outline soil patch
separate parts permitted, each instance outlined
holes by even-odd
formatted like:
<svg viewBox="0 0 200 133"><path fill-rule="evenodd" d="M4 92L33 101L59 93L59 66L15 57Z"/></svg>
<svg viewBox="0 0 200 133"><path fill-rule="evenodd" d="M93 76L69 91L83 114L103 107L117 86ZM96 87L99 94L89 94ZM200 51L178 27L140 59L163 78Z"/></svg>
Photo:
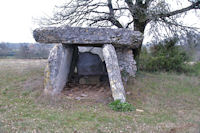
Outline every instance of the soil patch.
<svg viewBox="0 0 200 133"><path fill-rule="evenodd" d="M81 84L77 84L71 83L67 85L63 91L63 94L67 96L67 97L71 99L82 100L82 99L87 100L91 100L97 102L103 103L107 103L111 101L112 101L112 95L111 90L108 83L100 83L96 85Z"/></svg>

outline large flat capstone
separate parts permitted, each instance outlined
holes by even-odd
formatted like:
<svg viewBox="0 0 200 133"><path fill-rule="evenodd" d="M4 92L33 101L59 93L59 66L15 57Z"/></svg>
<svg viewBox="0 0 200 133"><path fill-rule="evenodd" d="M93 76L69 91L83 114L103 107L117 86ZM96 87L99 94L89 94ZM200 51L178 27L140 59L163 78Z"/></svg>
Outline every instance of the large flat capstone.
<svg viewBox="0 0 200 133"><path fill-rule="evenodd" d="M124 29L119 29L99 28L89 28L73 27L66 26L62 27L55 27L43 28L37 29L33 31L33 35L36 41L42 43L61 43L66 45L71 44L82 46L102 46L105 44L111 44L115 47L123 47L123 46L131 48L136 48L139 46L142 39L142 34L140 33L141 32Z"/></svg>

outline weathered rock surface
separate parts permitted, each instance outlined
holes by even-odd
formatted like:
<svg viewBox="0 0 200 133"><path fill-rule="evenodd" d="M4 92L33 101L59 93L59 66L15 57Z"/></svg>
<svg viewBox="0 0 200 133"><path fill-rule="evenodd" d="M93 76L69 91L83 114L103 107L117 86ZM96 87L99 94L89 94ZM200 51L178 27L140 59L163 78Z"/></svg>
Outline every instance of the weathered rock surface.
<svg viewBox="0 0 200 133"><path fill-rule="evenodd" d="M56 27L42 28L34 30L33 35L36 41L42 43L62 43L66 45L69 44L73 44L85 46L102 46L105 44L111 44L115 46L116 47L124 46L126 47L135 48L139 46L141 39L142 41L142 36L141 32L124 29L118 29L98 28L88 28L74 27L70 27L66 26L64 27Z"/></svg>
<svg viewBox="0 0 200 133"><path fill-rule="evenodd" d="M121 48L116 48L116 51L119 65L122 76L123 81L126 82L128 81L129 77L135 77L136 72L137 70L136 61L134 60L134 56L132 50L133 49Z"/></svg>
<svg viewBox="0 0 200 133"><path fill-rule="evenodd" d="M68 75L70 71L70 67L72 58L73 51L73 47L65 47L61 44L57 44L59 45L55 45L54 47L50 52L49 59L48 57L48 62L47 66L45 70L45 81L44 79L45 92L48 93L52 94L52 95L60 93L63 89L68 80Z"/></svg>
<svg viewBox="0 0 200 133"><path fill-rule="evenodd" d="M104 75L106 74L106 70L105 66L100 58L97 54L93 54L89 52L85 52L83 53L79 53L79 56L77 64L78 75L84 75L89 76L94 75L92 76L97 75Z"/></svg>
<svg viewBox="0 0 200 133"><path fill-rule="evenodd" d="M121 102L125 102L126 100L125 92L121 77L120 69L118 63L118 61L115 49L111 44L105 44L103 47L103 54L107 69L110 85L112 92L112 93L114 100L121 100Z"/></svg>

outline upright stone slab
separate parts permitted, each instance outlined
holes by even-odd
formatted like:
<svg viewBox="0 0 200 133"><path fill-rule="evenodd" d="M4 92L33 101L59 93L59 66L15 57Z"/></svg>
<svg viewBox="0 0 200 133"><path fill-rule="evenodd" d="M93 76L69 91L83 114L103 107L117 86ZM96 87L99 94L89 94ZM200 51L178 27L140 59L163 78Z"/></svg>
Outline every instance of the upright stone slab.
<svg viewBox="0 0 200 133"><path fill-rule="evenodd" d="M112 92L112 93L114 100L120 100L121 102L125 102L126 100L125 92L121 77L120 70L118 63L118 61L115 49L111 44L105 44L102 49L104 58L106 65L109 79L110 85Z"/></svg>
<svg viewBox="0 0 200 133"><path fill-rule="evenodd" d="M122 76L123 81L126 82L128 81L129 77L135 77L136 72L137 70L136 61L134 60L134 56L132 50L133 49L123 48L116 48L116 51L119 65Z"/></svg>
<svg viewBox="0 0 200 133"><path fill-rule="evenodd" d="M53 95L56 94L60 93L63 89L68 80L68 75L70 71L70 68L72 59L73 51L73 47L71 46L66 47L61 44L58 44L51 50L49 55L48 62L47 66L45 70L45 79L44 81L45 93L49 93Z"/></svg>

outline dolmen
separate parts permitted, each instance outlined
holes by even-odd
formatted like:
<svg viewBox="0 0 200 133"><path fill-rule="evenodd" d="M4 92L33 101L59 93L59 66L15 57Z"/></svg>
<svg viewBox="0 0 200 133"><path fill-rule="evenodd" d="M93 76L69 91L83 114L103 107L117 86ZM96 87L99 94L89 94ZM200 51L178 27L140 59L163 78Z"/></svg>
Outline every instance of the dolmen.
<svg viewBox="0 0 200 133"><path fill-rule="evenodd" d="M45 93L53 95L61 93L65 86L69 81L73 80L73 75L78 67L78 73L85 74L93 75L98 74L103 75L107 74L108 76L110 86L114 100L119 100L122 102L126 101L125 89L123 83L127 81L130 77L134 77L137 70L136 63L134 59L133 50L139 46L142 39L142 34L139 32L126 29L120 29L98 28L88 28L74 27L65 26L61 27L54 27L40 28L33 31L33 35L36 41L40 43L44 43L49 44L55 43L55 45L50 52L48 59L48 63L45 69L44 86L44 91ZM80 53L77 47L100 47L102 51L103 63L99 62L99 58L96 54L89 59L91 53ZM92 72L88 71L91 67Z"/></svg>

